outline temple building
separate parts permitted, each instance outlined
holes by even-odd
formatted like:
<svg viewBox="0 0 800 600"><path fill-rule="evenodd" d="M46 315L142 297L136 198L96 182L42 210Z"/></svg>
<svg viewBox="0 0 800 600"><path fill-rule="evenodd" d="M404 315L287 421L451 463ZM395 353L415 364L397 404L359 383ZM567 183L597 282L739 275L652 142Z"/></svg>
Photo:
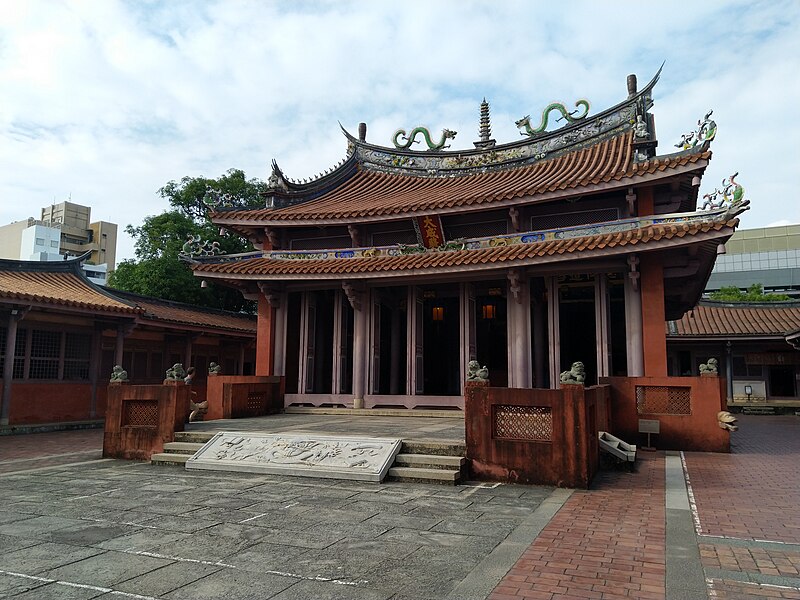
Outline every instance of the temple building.
<svg viewBox="0 0 800 600"><path fill-rule="evenodd" d="M346 131L347 157L333 169L309 181L290 181L274 161L263 210L233 210L215 202L211 216L215 224L250 240L257 251L233 256L187 251L195 276L233 286L259 303L256 374L285 376L285 405L372 407L390 406L463 408L463 380L470 360L486 366L493 387L555 388L574 361L584 362L587 385L607 376L668 376L665 320L677 320L699 300L720 248L733 233L748 203L733 176L697 210L699 183L712 155L709 147L717 128L709 113L678 145L679 151L658 155L652 96L659 75L639 90L635 76L628 76L626 98L615 106L591 115L588 101L579 100L574 111L557 102L547 107L537 128L528 116L517 122L522 138L500 145L492 137L488 102L481 103L479 137L471 150L448 150L446 143L456 133L445 129L438 144L424 127L395 133L392 148L368 142L363 122L356 137ZM548 132L548 118L560 115L563 127Z"/></svg>

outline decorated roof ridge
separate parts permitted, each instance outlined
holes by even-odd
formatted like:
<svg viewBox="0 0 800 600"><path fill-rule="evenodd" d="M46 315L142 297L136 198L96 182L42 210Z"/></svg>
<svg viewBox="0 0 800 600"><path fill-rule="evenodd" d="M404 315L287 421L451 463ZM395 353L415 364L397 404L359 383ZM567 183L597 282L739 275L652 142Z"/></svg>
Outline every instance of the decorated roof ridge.
<svg viewBox="0 0 800 600"><path fill-rule="evenodd" d="M437 248L426 248L420 244L407 245L401 244L382 246L302 250L277 250L257 251L232 255L200 257L190 261L193 265L226 263L261 258L280 260L319 260L369 258L464 250L475 250L536 242L571 239L639 230L654 225L688 225L694 223L728 223L739 214L749 209L749 201L743 201L735 205L715 208L711 210L699 210L689 213L676 213L638 217L554 229L536 230L488 236L447 240Z"/></svg>
<svg viewBox="0 0 800 600"><path fill-rule="evenodd" d="M576 260L575 256L596 251L618 255L660 248L651 245L676 241L683 244L705 243L708 250L730 237L740 221L734 217L728 221L698 221L688 224L651 224L641 229L614 233L597 234L569 239L558 239L483 248L472 251L430 252L391 256L387 255L349 260L332 259L302 260L277 260L266 258L258 258L237 262L195 265L195 276L219 279L233 286L241 285L242 281L304 279L312 275L334 280L417 276L421 274L447 273L465 275L467 271L480 271L517 266Z"/></svg>
<svg viewBox="0 0 800 600"><path fill-rule="evenodd" d="M701 299L697 306L704 306L724 308L800 308L800 299L795 299L775 301L747 301L735 302L723 300Z"/></svg>
<svg viewBox="0 0 800 600"><path fill-rule="evenodd" d="M537 133L526 138L500 145L485 143L476 148L450 151L440 149L421 152L380 146L366 142L366 124L360 124L359 138L350 134L340 121L339 125L348 142L346 157L332 168L308 179L297 180L287 177L278 165L276 160L272 160L272 172L267 182L269 188L264 194L267 208L279 208L318 197L353 174L356 166L428 176L447 175L498 166L504 168L540 160L554 153L561 154L637 126L636 115L644 116L652 105L651 92L660 77L664 64L646 86L616 105L591 117L574 119L565 110L561 111L570 124L554 131ZM481 131L490 134L488 114L482 109ZM454 137L456 133L445 129L442 143L432 147L443 146L447 137ZM554 106L561 103L553 103L546 108L543 117ZM588 111L588 102L580 99L575 106L585 103ZM411 133L425 128L415 128Z"/></svg>
<svg viewBox="0 0 800 600"><path fill-rule="evenodd" d="M117 301L128 306L136 312L140 309L133 303L117 297L106 288L91 281L80 266L92 255L90 250L78 256L69 259L54 261L29 261L10 259L0 259L0 272L35 273L63 273L72 274L79 278L83 284L107 298Z"/></svg>
<svg viewBox="0 0 800 600"><path fill-rule="evenodd" d="M349 153L347 157L339 161L336 165L309 179L296 180L285 176L275 159L272 160L272 172L267 181L267 190L260 194L265 198L265 208L281 208L298 202L311 200L327 192L346 180L356 172L357 163L353 154ZM211 215L237 210L237 209L216 209Z"/></svg>
<svg viewBox="0 0 800 600"><path fill-rule="evenodd" d="M348 141L348 151L357 156L359 164L369 168L434 176L449 176L454 172L495 167L503 168L540 160L555 153L559 154L594 143L604 138L637 127L637 116L643 117L647 138L651 137L651 126L644 118L652 105L652 90L659 79L664 64L646 86L616 105L590 117L575 119L570 118L560 103L554 103L545 108L545 114L557 105L570 124L552 131L546 131L515 141L484 148L480 147L446 151L433 149L422 151L376 145L355 137L342 127ZM587 102L580 99L576 105Z"/></svg>
<svg viewBox="0 0 800 600"><path fill-rule="evenodd" d="M120 297L130 299L135 303L137 300L159 304L171 307L230 317L236 317L250 320L254 320L255 316L247 313L230 311L209 307L202 306L176 301L159 298L111 288L106 288L101 285L102 289L106 289L109 293L115 297ZM230 255L234 257L240 255Z"/></svg>

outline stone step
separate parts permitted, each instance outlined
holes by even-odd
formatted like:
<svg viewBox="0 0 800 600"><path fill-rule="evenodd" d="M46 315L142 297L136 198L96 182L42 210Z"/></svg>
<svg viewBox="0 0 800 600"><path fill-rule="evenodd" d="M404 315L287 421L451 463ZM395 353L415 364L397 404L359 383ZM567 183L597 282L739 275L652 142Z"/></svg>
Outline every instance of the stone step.
<svg viewBox="0 0 800 600"><path fill-rule="evenodd" d="M463 419L464 413L458 409L422 409L392 408L370 408L362 409L346 408L324 407L299 407L291 406L284 409L285 414L339 415L375 417L400 417L451 418Z"/></svg>
<svg viewBox="0 0 800 600"><path fill-rule="evenodd" d="M393 481L424 483L434 483L446 485L455 485L459 482L461 475L460 470L431 469L411 467L392 467L388 470L387 479Z"/></svg>
<svg viewBox="0 0 800 600"><path fill-rule="evenodd" d="M164 444L164 453L173 454L182 454L193 455L202 448L204 444L192 442L181 442L170 442Z"/></svg>
<svg viewBox="0 0 800 600"><path fill-rule="evenodd" d="M407 454L401 453L396 456L394 465L398 467L411 467L431 469L442 469L461 470L467 460L462 456L453 456L422 454Z"/></svg>
<svg viewBox="0 0 800 600"><path fill-rule="evenodd" d="M467 451L464 443L421 440L403 440L401 452L405 454L418 454L444 456L454 456L463 457Z"/></svg>
<svg viewBox="0 0 800 600"><path fill-rule="evenodd" d="M774 407L760 407L746 406L742 408L742 414L751 414L755 415L757 414L772 415L776 413Z"/></svg>
<svg viewBox="0 0 800 600"><path fill-rule="evenodd" d="M210 440L215 434L215 432L187 431L175 432L174 436L175 442L195 443L204 444Z"/></svg>
<svg viewBox="0 0 800 600"><path fill-rule="evenodd" d="M192 455L187 454L165 453L156 453L151 456L151 464L162 466L173 465L184 466L186 462Z"/></svg>

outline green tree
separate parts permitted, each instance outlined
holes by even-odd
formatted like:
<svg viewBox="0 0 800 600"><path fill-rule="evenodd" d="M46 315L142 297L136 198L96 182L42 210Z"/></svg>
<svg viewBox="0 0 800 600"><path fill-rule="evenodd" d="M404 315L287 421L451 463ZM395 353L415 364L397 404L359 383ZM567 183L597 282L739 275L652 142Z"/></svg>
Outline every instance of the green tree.
<svg viewBox="0 0 800 600"><path fill-rule="evenodd" d="M787 295L783 294L765 293L762 284L752 284L745 292L735 286L724 286L718 291L709 294L709 298L713 300L729 302L775 302L786 301L792 299Z"/></svg>
<svg viewBox="0 0 800 600"><path fill-rule="evenodd" d="M170 181L157 192L168 201L171 209L161 214L146 217L140 226L127 225L125 231L135 239L135 258L121 262L109 278L109 287L139 294L214 308L255 311L253 304L245 300L238 291L209 281L208 288L201 288L201 281L193 275L188 265L179 259L179 252L191 234L205 241L218 242L221 249L227 254L247 251L252 248L246 240L234 235L222 235L208 218L205 200L209 189L218 192L231 207L244 209L264 207L260 194L266 187L265 183L256 179L247 179L242 170L232 169L217 179L183 177L180 182Z"/></svg>

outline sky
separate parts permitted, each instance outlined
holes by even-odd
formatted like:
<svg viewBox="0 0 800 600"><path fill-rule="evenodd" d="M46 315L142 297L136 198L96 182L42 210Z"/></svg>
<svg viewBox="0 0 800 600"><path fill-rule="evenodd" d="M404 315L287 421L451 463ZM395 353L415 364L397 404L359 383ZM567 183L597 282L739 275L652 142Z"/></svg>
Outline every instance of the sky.
<svg viewBox="0 0 800 600"><path fill-rule="evenodd" d="M41 207L66 200L92 207L92 219L119 223L118 260L134 257L133 240L121 231L169 208L157 192L165 183L187 176L218 177L230 168L243 169L249 178L268 179L273 158L290 179L310 178L345 158L346 142L338 123L356 135L359 121L368 123L367 141L390 147L393 131L423 125L438 134L444 127L459 132L450 149L469 149L478 137L479 103L485 96L491 107L493 137L501 144L521 138L513 122L530 113L534 122L548 103L589 99L593 115L625 99L627 74L637 73L640 88L667 62L653 95L659 154L666 154L711 108L719 129L700 193L707 193L736 171L752 209L742 216L742 228L800 223L800 207L795 179L800 175L800 126L794 114L800 102L800 1L573 1L568 3L493 1L290 1L72 0L68 1L0 0L0 225L40 215Z"/></svg>

